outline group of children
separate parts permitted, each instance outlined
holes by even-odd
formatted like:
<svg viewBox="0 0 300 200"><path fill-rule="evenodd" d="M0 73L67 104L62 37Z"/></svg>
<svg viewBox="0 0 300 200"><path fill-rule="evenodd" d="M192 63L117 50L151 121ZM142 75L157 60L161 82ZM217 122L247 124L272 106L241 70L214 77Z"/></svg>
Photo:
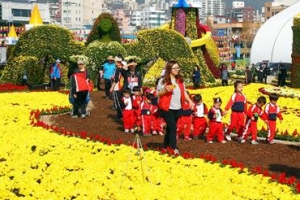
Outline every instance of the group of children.
<svg viewBox="0 0 300 200"><path fill-rule="evenodd" d="M163 135L163 130L164 120L159 117L157 103L156 91L148 89L144 92L144 95L142 95L141 90L138 86L134 86L132 91L128 88L123 91L123 96L121 100L121 105L123 117L123 122L125 134L129 132L133 133L137 130L142 130L144 136L148 136L155 135L160 134L158 135Z"/></svg>
<svg viewBox="0 0 300 200"><path fill-rule="evenodd" d="M226 140L231 141L230 133L235 130L239 143L245 143L251 133L251 144L257 145L257 122L260 117L267 124L268 132L266 142L273 145L276 131L276 122L277 118L283 120L281 112L277 104L278 95L272 93L269 97L269 104L264 96L260 96L255 104L248 107L246 97L243 93L243 83L237 80L234 84L234 92L227 104L224 111L221 109L222 99L219 97L213 99L213 106L209 109L203 101L202 97L199 93L193 97L194 103L194 108L191 108L188 102L182 105L181 116L177 122L177 140L183 135L184 140L188 141L194 138L206 138L207 143L212 143L215 138L221 143L226 143ZM157 135L155 134L163 135L163 129L164 123L163 119L159 117L157 105L157 99L155 90L146 90L143 96L139 87L134 87L132 96L130 89L123 90L122 106L123 112L123 120L125 132L134 132L136 126L139 130L142 126L142 131L144 136ZM223 126L222 117L228 113L231 108L230 126ZM208 128L208 133L204 136Z"/></svg>

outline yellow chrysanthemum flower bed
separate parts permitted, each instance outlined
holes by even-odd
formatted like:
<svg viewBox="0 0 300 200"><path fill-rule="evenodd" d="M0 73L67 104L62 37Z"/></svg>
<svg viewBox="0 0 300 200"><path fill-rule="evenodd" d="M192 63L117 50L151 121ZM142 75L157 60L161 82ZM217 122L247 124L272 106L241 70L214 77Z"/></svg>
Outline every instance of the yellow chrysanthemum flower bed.
<svg viewBox="0 0 300 200"><path fill-rule="evenodd" d="M294 132L296 128L299 134L300 130L300 102L298 98L288 98L280 97L278 101L278 105L283 113L283 117L284 119L282 124L278 120L277 126L279 134L287 131L291 136ZM213 97L221 97L223 102L222 107L224 109L226 105L234 91L234 86L220 87L208 88L196 90L190 90L190 94L201 94L203 99L207 106L213 106ZM245 86L243 92L246 96L248 101L254 104L259 96L263 95L259 90L259 89L267 86L263 84L252 84ZM263 121L259 119L258 126L259 131L263 126L266 130L267 127ZM224 117L223 122L229 123L230 119L230 113ZM269 100L266 94L266 98L268 103ZM268 86L268 89L272 88L272 86ZM295 92L299 92L299 90L295 90Z"/></svg>
<svg viewBox="0 0 300 200"><path fill-rule="evenodd" d="M125 145L117 146L110 146L73 137L69 138L38 127L30 126L29 114L32 109L48 109L54 106L65 106L69 105L67 98L64 94L52 92L34 92L30 93L0 93L0 107L2 116L0 120L1 131L0 136L0 199L16 199L20 198L27 199L110 199L202 199L280 199L285 200L300 199L300 195L295 195L290 187L273 182L269 183L269 178L265 178L260 175L248 175L247 170L241 174L237 169L232 169L227 166L222 168L219 164L206 163L200 159L191 160L180 157L174 158L159 154L159 152L150 151L144 152L142 161L135 155L136 150ZM141 164L143 165L144 176L148 179L143 182ZM210 92L217 92L222 88L213 88ZM209 97L205 96L208 102Z"/></svg>

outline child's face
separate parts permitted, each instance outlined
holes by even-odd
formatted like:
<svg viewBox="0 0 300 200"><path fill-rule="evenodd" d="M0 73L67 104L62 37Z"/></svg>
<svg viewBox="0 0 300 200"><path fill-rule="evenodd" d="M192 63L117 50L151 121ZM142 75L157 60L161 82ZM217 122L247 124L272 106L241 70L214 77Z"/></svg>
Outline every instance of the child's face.
<svg viewBox="0 0 300 200"><path fill-rule="evenodd" d="M141 92L140 94L140 91L134 91L133 93L135 94L133 95L140 96Z"/></svg>
<svg viewBox="0 0 300 200"><path fill-rule="evenodd" d="M130 93L123 93L124 97L128 98L129 96L130 98Z"/></svg>
<svg viewBox="0 0 300 200"><path fill-rule="evenodd" d="M197 105L200 105L202 102L202 100L199 100L197 103Z"/></svg>
<svg viewBox="0 0 300 200"><path fill-rule="evenodd" d="M214 108L219 109L220 108L222 103L221 102L217 102L215 103L214 104Z"/></svg>
<svg viewBox="0 0 300 200"><path fill-rule="evenodd" d="M238 84L236 88L236 92L242 92L243 90L243 84Z"/></svg>
<svg viewBox="0 0 300 200"><path fill-rule="evenodd" d="M277 100L270 100L271 103L275 105L277 104Z"/></svg>
<svg viewBox="0 0 300 200"><path fill-rule="evenodd" d="M256 105L260 108L261 108L266 104L259 102L257 102Z"/></svg>

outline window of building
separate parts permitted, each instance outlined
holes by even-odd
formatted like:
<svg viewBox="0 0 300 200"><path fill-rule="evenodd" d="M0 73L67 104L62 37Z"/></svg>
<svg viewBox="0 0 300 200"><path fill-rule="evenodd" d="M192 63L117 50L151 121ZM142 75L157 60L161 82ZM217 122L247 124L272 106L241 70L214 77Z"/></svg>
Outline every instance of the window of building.
<svg viewBox="0 0 300 200"><path fill-rule="evenodd" d="M270 12L270 7L267 7L267 12Z"/></svg>
<svg viewBox="0 0 300 200"><path fill-rule="evenodd" d="M18 17L30 17L31 10L19 9L12 9L12 15Z"/></svg>

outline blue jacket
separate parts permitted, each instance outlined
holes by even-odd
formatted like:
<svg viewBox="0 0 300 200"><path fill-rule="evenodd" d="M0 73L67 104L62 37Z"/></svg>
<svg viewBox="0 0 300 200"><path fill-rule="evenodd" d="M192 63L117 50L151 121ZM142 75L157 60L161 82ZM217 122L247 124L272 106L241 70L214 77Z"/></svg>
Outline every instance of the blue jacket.
<svg viewBox="0 0 300 200"><path fill-rule="evenodd" d="M116 65L113 61L113 63L110 63L106 62L103 66L103 73L104 71L103 76L103 78L106 79L111 79L113 76L115 71Z"/></svg>
<svg viewBox="0 0 300 200"><path fill-rule="evenodd" d="M61 71L60 67L56 64L54 64L51 70L51 75L50 73L51 79L56 78L61 78Z"/></svg>

